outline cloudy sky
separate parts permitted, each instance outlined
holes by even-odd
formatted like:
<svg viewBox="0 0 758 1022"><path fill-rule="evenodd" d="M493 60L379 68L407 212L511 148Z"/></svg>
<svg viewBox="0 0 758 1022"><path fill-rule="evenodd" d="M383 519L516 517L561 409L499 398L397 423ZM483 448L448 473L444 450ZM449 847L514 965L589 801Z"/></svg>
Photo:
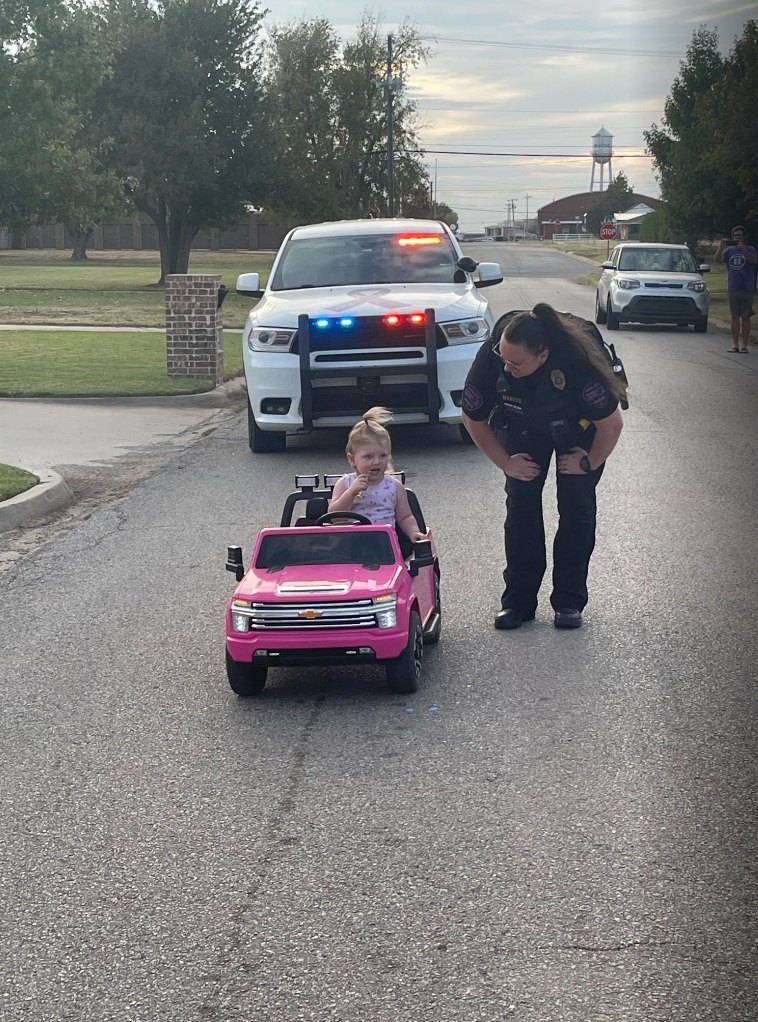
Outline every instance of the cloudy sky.
<svg viewBox="0 0 758 1022"><path fill-rule="evenodd" d="M436 180L438 198L457 210L462 231L507 220L515 201L515 219L534 215L539 207L565 195L591 190L591 138L603 125L614 137L613 175L623 171L637 193L660 195L649 160L644 157L643 130L661 119L664 104L694 31L701 25L718 30L722 51L728 52L748 19L758 17L757 0L478 0L454 3L449 0L386 1L380 5L339 0L281 0L271 5L267 23L326 17L343 40L353 37L363 9L377 13L387 34L408 17L428 39L433 54L426 66L416 71L405 85L418 104L429 172Z"/></svg>

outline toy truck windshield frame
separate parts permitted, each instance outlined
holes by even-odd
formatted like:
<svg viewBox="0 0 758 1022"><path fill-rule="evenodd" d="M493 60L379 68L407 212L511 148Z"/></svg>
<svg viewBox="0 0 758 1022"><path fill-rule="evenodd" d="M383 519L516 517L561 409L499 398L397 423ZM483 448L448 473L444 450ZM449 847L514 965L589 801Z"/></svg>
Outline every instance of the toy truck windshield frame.
<svg viewBox="0 0 758 1022"><path fill-rule="evenodd" d="M256 569L272 571L287 567L309 565L354 564L388 565L397 562L388 531L382 528L355 526L342 529L332 526L326 527L291 530L286 533L272 533L263 536L255 558Z"/></svg>

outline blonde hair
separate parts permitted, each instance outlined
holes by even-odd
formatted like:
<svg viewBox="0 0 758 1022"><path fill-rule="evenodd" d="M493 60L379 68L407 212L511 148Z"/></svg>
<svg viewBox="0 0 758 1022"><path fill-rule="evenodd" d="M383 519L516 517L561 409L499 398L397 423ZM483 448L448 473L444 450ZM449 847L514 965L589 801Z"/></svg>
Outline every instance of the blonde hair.
<svg viewBox="0 0 758 1022"><path fill-rule="evenodd" d="M346 454L354 454L357 448L373 442L379 442L386 445L388 454L391 455L391 440L390 435L384 424L392 419L392 410L379 406L368 409L359 421L354 425L349 434L346 449Z"/></svg>

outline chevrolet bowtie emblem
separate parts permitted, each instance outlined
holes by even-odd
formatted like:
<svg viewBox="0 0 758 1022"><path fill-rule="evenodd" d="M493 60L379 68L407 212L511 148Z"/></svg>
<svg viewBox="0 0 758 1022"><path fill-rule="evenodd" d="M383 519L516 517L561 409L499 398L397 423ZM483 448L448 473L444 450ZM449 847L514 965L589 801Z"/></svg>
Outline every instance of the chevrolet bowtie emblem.
<svg viewBox="0 0 758 1022"><path fill-rule="evenodd" d="M308 608L308 609L298 612L298 617L302 618L311 619L316 618L321 616L321 611L312 608Z"/></svg>

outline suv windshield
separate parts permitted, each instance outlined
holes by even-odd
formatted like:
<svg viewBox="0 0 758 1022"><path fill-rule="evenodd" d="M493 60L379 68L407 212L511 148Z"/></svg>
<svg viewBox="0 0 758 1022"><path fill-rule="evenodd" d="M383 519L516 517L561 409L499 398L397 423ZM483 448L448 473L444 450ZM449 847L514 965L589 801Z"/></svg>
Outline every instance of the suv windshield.
<svg viewBox="0 0 758 1022"><path fill-rule="evenodd" d="M642 271L674 273L682 272L689 273L698 273L698 267L692 254L689 250L680 248L672 249L661 248L657 249L640 249L635 246L622 250L619 262L619 269L625 271Z"/></svg>
<svg viewBox="0 0 758 1022"><path fill-rule="evenodd" d="M286 535L271 535L263 538L256 560L256 568L275 569L299 565L364 564L393 564L395 559L388 533L361 530L360 526L354 526L348 531L334 531L327 527L322 528L319 533L295 531Z"/></svg>
<svg viewBox="0 0 758 1022"><path fill-rule="evenodd" d="M456 267L457 256L447 236L440 232L431 231L422 233L389 233L385 235L363 234L320 237L293 237L284 250L271 284L273 291L315 287L393 283L449 283L466 281L465 274Z"/></svg>

